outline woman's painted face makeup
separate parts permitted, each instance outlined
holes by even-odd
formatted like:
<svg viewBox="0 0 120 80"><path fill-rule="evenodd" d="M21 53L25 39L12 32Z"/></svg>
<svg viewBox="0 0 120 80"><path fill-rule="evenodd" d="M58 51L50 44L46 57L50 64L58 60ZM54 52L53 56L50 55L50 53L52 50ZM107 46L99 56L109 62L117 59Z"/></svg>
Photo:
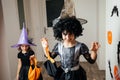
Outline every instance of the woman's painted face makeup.
<svg viewBox="0 0 120 80"><path fill-rule="evenodd" d="M63 40L71 41L75 39L74 34L66 31L64 31L63 30L62 35Z"/></svg>

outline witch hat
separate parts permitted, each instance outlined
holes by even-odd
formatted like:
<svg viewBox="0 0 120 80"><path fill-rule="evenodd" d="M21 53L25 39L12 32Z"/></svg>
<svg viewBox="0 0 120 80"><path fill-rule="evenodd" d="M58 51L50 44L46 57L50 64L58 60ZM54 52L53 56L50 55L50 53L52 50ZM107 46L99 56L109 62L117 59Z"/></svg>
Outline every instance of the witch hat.
<svg viewBox="0 0 120 80"><path fill-rule="evenodd" d="M29 41L26 28L25 29L25 24L23 22L23 28L19 39L18 43L12 46L11 47L15 48L20 46L21 44L25 44L31 46L36 46L36 45Z"/></svg>
<svg viewBox="0 0 120 80"><path fill-rule="evenodd" d="M77 19L78 19L78 20L81 24L82 25L87 23L88 21L87 20L82 18L77 18L76 16L75 5L73 0L64 0L64 4L63 9L62 9L59 17L55 18L52 22L52 26L54 26L58 21L59 23L59 20L64 18L75 17Z"/></svg>

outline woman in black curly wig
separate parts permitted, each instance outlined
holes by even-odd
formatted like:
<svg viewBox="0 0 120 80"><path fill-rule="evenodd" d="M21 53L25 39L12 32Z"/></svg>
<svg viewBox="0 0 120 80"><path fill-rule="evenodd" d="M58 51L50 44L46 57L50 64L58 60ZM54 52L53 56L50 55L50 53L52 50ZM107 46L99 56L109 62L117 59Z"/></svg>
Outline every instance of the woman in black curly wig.
<svg viewBox="0 0 120 80"><path fill-rule="evenodd" d="M91 53L90 55L89 50L87 46L83 43L76 41L76 38L82 35L83 28L82 27L79 21L74 17L70 17L68 18L60 19L55 25L53 28L54 33L54 37L61 42L59 43L57 43L54 47L52 52L49 51L49 47L48 42L46 38L42 38L41 42L46 56L48 60L46 61L44 65L47 70L48 74L54 78L54 80L87 80L86 73L84 69L80 66L79 62L79 58L82 54L84 56L86 60L90 63L94 63L96 61L97 55L97 51L99 47L99 46L98 42L93 42L91 46ZM60 60L61 64L59 67L57 66L55 61L54 58L58 55L60 56Z"/></svg>
<svg viewBox="0 0 120 80"><path fill-rule="evenodd" d="M83 28L82 27L79 21L74 17L70 18L60 19L60 20L53 28L54 33L54 37L58 40L61 40L59 41L63 40L62 37L62 32L65 31L71 33L69 34L74 34L75 38L81 35L82 35Z"/></svg>

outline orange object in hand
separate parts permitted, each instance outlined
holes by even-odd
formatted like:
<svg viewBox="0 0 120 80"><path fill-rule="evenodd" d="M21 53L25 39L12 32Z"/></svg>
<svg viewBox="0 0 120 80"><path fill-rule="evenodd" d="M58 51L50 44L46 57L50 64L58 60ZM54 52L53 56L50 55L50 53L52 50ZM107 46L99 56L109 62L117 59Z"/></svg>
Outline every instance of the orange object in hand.
<svg viewBox="0 0 120 80"><path fill-rule="evenodd" d="M31 80L38 80L41 76L40 77L41 72L41 68L39 67L37 67L37 60L34 56L33 62L34 61L33 63L31 59L30 61L30 65L31 63L28 73L28 79ZM32 65L34 65L34 68L32 70Z"/></svg>
<svg viewBox="0 0 120 80"><path fill-rule="evenodd" d="M53 60L50 56L50 52L49 49L48 40L46 38L42 38L41 41L45 54L48 60L50 60L53 64L55 62L54 59Z"/></svg>
<svg viewBox="0 0 120 80"><path fill-rule="evenodd" d="M49 52L49 48L48 41L46 38L42 38L41 40L42 46L45 52L46 57L49 57L50 56Z"/></svg>

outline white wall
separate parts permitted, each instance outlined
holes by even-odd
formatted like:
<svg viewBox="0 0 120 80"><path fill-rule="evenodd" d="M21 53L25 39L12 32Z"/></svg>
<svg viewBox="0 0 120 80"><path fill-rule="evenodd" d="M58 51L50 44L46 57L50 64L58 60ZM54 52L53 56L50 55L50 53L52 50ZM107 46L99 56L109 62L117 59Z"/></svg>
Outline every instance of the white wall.
<svg viewBox="0 0 120 80"><path fill-rule="evenodd" d="M9 71L10 67L9 69L8 55L6 52L8 50L4 49L8 46L4 43L6 43L5 39L6 39L5 29L4 24L3 15L2 4L1 0L0 1L0 46L1 44L0 49L0 80L9 80L10 78L10 69ZM6 77L6 75L7 75L7 76Z"/></svg>
<svg viewBox="0 0 120 80"><path fill-rule="evenodd" d="M24 1L25 9L25 13L26 17L27 27L29 30L29 36L34 39L35 40L33 40L36 45L37 43L37 47L32 47L34 50L38 60L41 61L45 61L45 59L43 51L40 40L44 35L44 28L46 28L46 22L47 24L46 19L46 11L45 0L33 0L35 1L31 0L26 0Z"/></svg>
<svg viewBox="0 0 120 80"><path fill-rule="evenodd" d="M105 70L106 62L105 64L106 58L106 56L105 49L106 51L105 46L106 46L105 43L105 39L106 39L105 35L106 23L105 24L106 17L106 13L105 15L106 11L106 1L104 0L98 0L97 3L98 1L97 6L98 4L97 14L98 16L96 17L98 17L97 22L98 24L97 25L98 29L97 27L98 34L97 37L100 44L100 47L98 52L97 63L100 70Z"/></svg>
<svg viewBox="0 0 120 80"><path fill-rule="evenodd" d="M84 30L83 31L83 36L78 38L78 40L87 44L90 49L91 44L93 41L97 41L99 42L101 46L98 52L98 55L97 60L98 66L100 70L105 70L105 0L91 0L93 1L89 0L73 0L75 1L76 15L77 17L85 19L89 22L88 23L83 25ZM84 61L85 61L83 57L81 60Z"/></svg>
<svg viewBox="0 0 120 80"><path fill-rule="evenodd" d="M91 0L93 1L87 0L75 0L75 5L76 15L78 18L82 18L87 20L88 22L88 23L83 25L84 30L83 31L83 36L80 36L78 39L79 41L84 42L88 45L89 49L90 48L92 40L93 41L97 41L98 40L97 37L97 33L98 35L97 30L97 26L98 28L97 23L98 23L97 20L97 0Z"/></svg>
<svg viewBox="0 0 120 80"><path fill-rule="evenodd" d="M2 0L3 16L4 20L3 18L4 22L4 28L5 32L4 33L5 37L4 42L5 47L4 49L6 57L5 55L4 58L4 59L8 60L4 63L8 64L5 66L6 68L7 71L7 67L9 69L7 74L9 74L8 77L9 78L4 80L14 80L15 78L17 66L17 49L14 49L9 46L16 44L18 40L19 36L20 29L19 25L19 21L17 7L16 0ZM7 78L6 74L5 76L4 74L4 78Z"/></svg>
<svg viewBox="0 0 120 80"><path fill-rule="evenodd" d="M116 0L106 0L106 80L112 80L111 75L110 77L110 72L108 62L109 60L111 64L110 67L111 65L111 72L113 76L114 77L115 77L114 74L114 67L117 66L118 68L118 72L119 70L119 68L117 58L117 49L118 41L120 41L120 17L117 16L116 13L111 17L112 10L114 6L117 6L119 13L120 11L120 1ZM107 39L108 34L107 36L108 31L111 31L112 33L112 42L110 45L108 42L108 37ZM120 13L119 14L120 16Z"/></svg>

